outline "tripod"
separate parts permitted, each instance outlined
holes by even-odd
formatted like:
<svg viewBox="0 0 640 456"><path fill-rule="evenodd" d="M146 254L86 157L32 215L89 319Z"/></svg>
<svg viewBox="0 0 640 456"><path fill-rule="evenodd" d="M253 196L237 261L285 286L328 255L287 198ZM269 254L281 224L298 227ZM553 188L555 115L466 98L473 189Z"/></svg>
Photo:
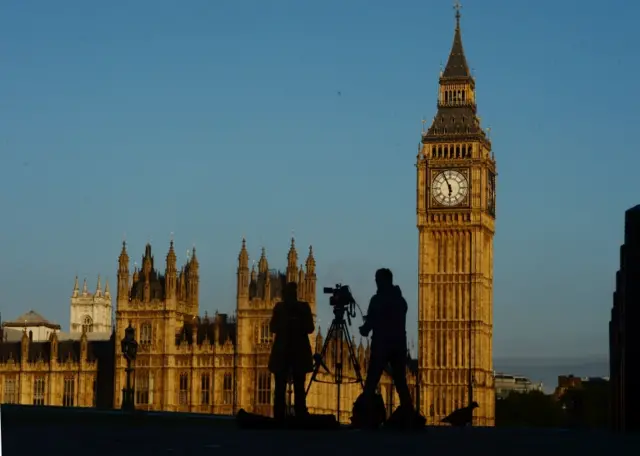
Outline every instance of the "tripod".
<svg viewBox="0 0 640 456"><path fill-rule="evenodd" d="M364 383L361 372L361 368L358 362L348 327L351 323L351 318L345 306L336 305L333 310L334 314L334 318L328 330L327 335L320 353L314 354L314 366L310 380L306 392L307 396L313 382L326 383L332 383L336 385L337 389L337 397L336 416L339 423L340 419L341 386L343 382L343 377L344 343L346 342L348 353L348 361L352 366L356 376L356 380L347 383L359 383L364 390ZM334 362L334 382L322 382L316 378L321 367L331 375L330 369L326 366L325 361L331 340L334 341L332 353ZM348 320L345 320L345 312Z"/></svg>

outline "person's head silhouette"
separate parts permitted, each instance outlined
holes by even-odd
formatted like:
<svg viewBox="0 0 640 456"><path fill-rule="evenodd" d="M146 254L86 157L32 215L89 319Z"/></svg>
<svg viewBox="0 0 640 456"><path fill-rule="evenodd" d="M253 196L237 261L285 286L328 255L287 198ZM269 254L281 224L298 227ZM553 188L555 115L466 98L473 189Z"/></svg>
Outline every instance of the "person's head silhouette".
<svg viewBox="0 0 640 456"><path fill-rule="evenodd" d="M283 300L288 302L293 301L297 301L298 296L297 291L297 283L295 282L289 282L285 284L283 295Z"/></svg>
<svg viewBox="0 0 640 456"><path fill-rule="evenodd" d="M376 271L375 277L376 285L379 290L384 290L393 287L393 275L389 268L381 268Z"/></svg>

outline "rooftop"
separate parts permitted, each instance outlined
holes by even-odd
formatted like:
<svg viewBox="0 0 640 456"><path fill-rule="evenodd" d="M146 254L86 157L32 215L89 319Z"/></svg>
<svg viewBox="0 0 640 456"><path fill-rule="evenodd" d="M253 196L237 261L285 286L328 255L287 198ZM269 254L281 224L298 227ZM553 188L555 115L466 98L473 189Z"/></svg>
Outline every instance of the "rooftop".
<svg viewBox="0 0 640 456"><path fill-rule="evenodd" d="M33 310L29 310L29 311L19 316L14 320L7 321L2 323L2 327L14 327L37 326L45 326L49 327L53 329L60 329L60 325L57 324L50 321L37 312Z"/></svg>

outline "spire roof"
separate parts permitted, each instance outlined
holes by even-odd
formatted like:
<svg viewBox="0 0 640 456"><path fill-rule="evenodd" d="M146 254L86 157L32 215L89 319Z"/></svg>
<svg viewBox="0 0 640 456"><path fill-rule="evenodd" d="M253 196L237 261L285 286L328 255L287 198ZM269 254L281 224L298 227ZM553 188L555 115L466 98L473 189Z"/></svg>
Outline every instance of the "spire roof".
<svg viewBox="0 0 640 456"><path fill-rule="evenodd" d="M453 42L449 57L442 76L444 78L467 78L471 76L465 55L461 37L460 18L461 17L460 10L461 6L457 2L455 7L456 11L456 25Z"/></svg>

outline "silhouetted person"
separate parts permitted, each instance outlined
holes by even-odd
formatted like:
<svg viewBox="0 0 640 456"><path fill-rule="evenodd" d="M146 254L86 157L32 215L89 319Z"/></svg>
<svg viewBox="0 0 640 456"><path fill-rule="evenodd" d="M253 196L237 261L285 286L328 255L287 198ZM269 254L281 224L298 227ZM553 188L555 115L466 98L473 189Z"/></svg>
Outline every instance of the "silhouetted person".
<svg viewBox="0 0 640 456"><path fill-rule="evenodd" d="M471 424L473 417L473 410L479 407L478 403L474 401L471 405L463 408L458 409L454 411L449 415L440 421L444 423L448 423L452 426L457 427L463 427Z"/></svg>
<svg viewBox="0 0 640 456"><path fill-rule="evenodd" d="M366 377L363 395L368 404L372 404L376 389L384 369L389 364L394 383L400 399L400 406L407 412L413 412L413 405L406 379L407 353L406 330L406 316L408 307L399 287L393 284L393 275L389 269L384 268L376 271L375 277L377 292L371 299L364 325L360 327L360 334L365 338L373 330L369 364Z"/></svg>
<svg viewBox="0 0 640 456"><path fill-rule="evenodd" d="M275 377L274 417L279 420L284 420L286 409L286 389L289 378L292 377L295 397L295 413L297 417L306 415L307 411L306 406L305 384L306 374L313 370L312 351L309 336L314 330L313 318L309 303L297 300L297 283L290 282L285 285L283 296L283 302L279 302L275 305L270 323L270 329L275 337L269 361L269 369Z"/></svg>

